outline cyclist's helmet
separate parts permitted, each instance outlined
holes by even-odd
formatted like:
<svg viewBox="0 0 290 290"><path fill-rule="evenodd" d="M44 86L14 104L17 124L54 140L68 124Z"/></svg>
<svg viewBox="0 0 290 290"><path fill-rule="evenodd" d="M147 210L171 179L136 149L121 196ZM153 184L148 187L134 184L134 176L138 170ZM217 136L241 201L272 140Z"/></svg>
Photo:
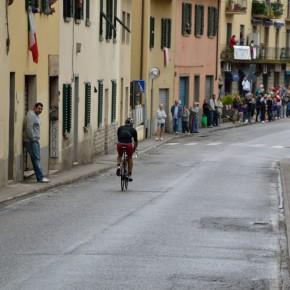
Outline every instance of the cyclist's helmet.
<svg viewBox="0 0 290 290"><path fill-rule="evenodd" d="M133 119L131 118L127 118L125 122L126 126L127 125L133 126Z"/></svg>

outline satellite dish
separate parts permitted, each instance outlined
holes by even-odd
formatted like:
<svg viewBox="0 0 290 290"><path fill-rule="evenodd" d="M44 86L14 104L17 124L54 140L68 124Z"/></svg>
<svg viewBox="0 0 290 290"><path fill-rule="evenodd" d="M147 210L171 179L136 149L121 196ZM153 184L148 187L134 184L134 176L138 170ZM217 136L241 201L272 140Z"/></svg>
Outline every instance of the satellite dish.
<svg viewBox="0 0 290 290"><path fill-rule="evenodd" d="M149 74L151 79L155 79L159 77L160 75L160 69L156 67L152 67L154 68L150 69L150 73Z"/></svg>

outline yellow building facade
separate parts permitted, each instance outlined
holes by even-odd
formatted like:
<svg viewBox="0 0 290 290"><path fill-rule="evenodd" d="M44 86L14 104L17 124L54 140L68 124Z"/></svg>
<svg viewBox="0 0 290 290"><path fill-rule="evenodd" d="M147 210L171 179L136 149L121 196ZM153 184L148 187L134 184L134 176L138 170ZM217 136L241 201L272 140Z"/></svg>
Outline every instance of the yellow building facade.
<svg viewBox="0 0 290 290"><path fill-rule="evenodd" d="M170 120L170 108L174 100L179 97L174 95L174 56L175 32L174 34L175 20L174 1L152 0L148 1L140 0L135 0L132 4L133 17L132 22L132 55L131 64L132 80L145 80L145 91L140 93L132 98L139 101L135 105L139 102L144 106L144 129L145 137L154 133L155 127L155 120L156 112L160 103L163 104Z"/></svg>
<svg viewBox="0 0 290 290"><path fill-rule="evenodd" d="M220 23L219 30L220 38L219 45L221 66L220 74L223 80L223 89L225 94L236 93L240 91L241 87L240 83L244 76L248 77L251 81L253 90L262 83L267 90L280 85L289 84L289 69L287 64L290 60L290 49L289 2L285 0L277 1L254 0L252 1L240 0L220 1ZM254 52L250 59L246 60L237 59L229 47L229 40L232 35L236 36L237 45L244 46L250 46L252 41Z"/></svg>
<svg viewBox="0 0 290 290"><path fill-rule="evenodd" d="M0 76L0 89L1 93L0 97L1 99L0 114L0 186L4 185L7 181L8 177L8 163L9 153L8 149L7 142L9 138L9 79L9 65L8 52L7 41L9 38L7 22L7 11L8 7L5 5L8 5L7 1L1 1L0 6L0 38L1 42L0 49L0 61L1 65Z"/></svg>

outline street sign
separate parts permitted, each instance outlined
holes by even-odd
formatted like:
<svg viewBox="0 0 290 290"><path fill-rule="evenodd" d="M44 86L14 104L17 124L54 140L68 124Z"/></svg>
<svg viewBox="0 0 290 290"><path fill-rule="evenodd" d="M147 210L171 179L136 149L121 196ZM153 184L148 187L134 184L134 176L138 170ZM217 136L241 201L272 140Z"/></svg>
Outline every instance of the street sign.
<svg viewBox="0 0 290 290"><path fill-rule="evenodd" d="M137 82L141 93L145 93L145 80L138 80Z"/></svg>

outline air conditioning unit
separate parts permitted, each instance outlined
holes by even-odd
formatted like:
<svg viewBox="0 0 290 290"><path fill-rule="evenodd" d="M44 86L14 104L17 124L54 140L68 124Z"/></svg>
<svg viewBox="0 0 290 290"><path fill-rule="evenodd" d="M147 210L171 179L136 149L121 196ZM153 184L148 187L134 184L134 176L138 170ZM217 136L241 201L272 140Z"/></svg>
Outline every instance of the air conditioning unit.
<svg viewBox="0 0 290 290"><path fill-rule="evenodd" d="M223 64L223 68L224 72L231 72L232 70L232 66L230 62L224 62Z"/></svg>

